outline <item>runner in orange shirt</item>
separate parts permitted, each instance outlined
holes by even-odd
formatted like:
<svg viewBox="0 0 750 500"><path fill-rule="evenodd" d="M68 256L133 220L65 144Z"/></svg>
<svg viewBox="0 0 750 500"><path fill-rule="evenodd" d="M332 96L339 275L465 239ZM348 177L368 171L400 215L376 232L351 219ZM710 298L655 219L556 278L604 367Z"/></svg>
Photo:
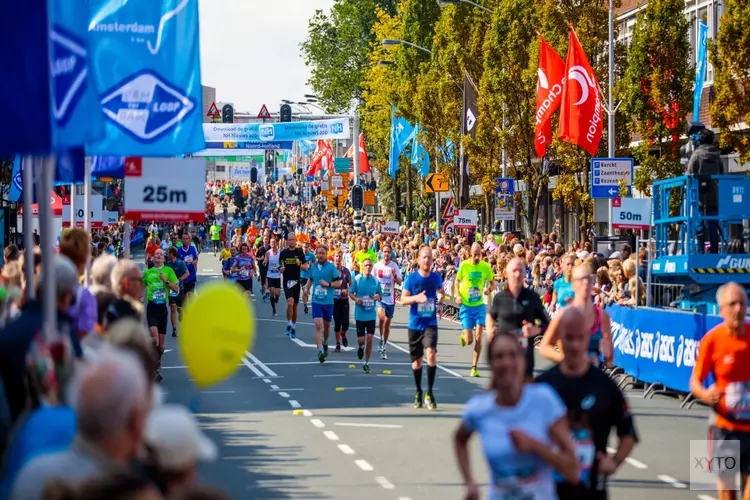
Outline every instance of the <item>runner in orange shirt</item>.
<svg viewBox="0 0 750 500"><path fill-rule="evenodd" d="M736 467L717 476L717 487L719 500L735 500L735 492L730 489L735 485L737 467L741 474L741 498L750 499L750 487L748 483L750 476L750 327L746 324L747 306L747 293L742 286L732 281L719 287L716 297L720 312L724 322L710 330L701 341L699 352L690 382L690 389L694 396L713 408L713 425L709 426L710 455L718 457L732 456L724 442L730 440L738 440L740 445L740 456ZM706 389L704 384L709 375L714 375L715 383Z"/></svg>

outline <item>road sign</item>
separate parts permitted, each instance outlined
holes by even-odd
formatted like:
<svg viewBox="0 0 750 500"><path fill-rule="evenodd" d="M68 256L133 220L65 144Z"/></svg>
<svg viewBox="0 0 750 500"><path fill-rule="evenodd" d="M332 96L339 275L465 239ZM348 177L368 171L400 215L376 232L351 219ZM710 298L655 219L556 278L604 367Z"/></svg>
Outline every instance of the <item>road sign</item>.
<svg viewBox="0 0 750 500"><path fill-rule="evenodd" d="M91 224L91 228L96 229L103 228L104 224L103 195L90 195L90 209L89 220ZM71 211L71 199L69 195L62 196L62 227L70 227ZM84 227L84 195L76 195L75 205L76 209L76 227Z"/></svg>
<svg viewBox="0 0 750 500"><path fill-rule="evenodd" d="M428 193L445 192L449 192L449 183L447 179L441 174L434 173L430 173L424 180L425 191Z"/></svg>
<svg viewBox="0 0 750 500"><path fill-rule="evenodd" d="M334 163L334 171L336 174L349 173L352 171L352 159L348 158L335 158Z"/></svg>
<svg viewBox="0 0 750 500"><path fill-rule="evenodd" d="M453 232L454 230L454 224L452 220L448 220L443 226L443 231L444 233Z"/></svg>
<svg viewBox="0 0 750 500"><path fill-rule="evenodd" d="M328 209L334 209L343 210L347 199L347 196L344 194L340 195L330 195L328 198L328 203L327 205Z"/></svg>
<svg viewBox="0 0 750 500"><path fill-rule="evenodd" d="M496 186L495 201L494 218L496 221L515 220L516 214L515 200L514 195L515 191L514 179L510 178L495 178Z"/></svg>
<svg viewBox="0 0 750 500"><path fill-rule="evenodd" d="M216 102L213 102L209 108L208 113L207 111L207 116L212 117L217 117L221 116L218 108L216 104Z"/></svg>
<svg viewBox="0 0 750 500"><path fill-rule="evenodd" d="M264 104L263 104L261 109L257 117L257 118L262 119L268 119L272 118L272 117L266 105Z"/></svg>
<svg viewBox="0 0 750 500"><path fill-rule="evenodd" d="M649 230L651 221L651 200L644 198L614 198L612 204L612 228L617 229Z"/></svg>
<svg viewBox="0 0 750 500"><path fill-rule="evenodd" d="M381 229L381 233L386 234L399 234L399 221L385 221Z"/></svg>
<svg viewBox="0 0 750 500"><path fill-rule="evenodd" d="M365 206L374 206L376 205L375 200L375 191L365 191L364 194L364 202Z"/></svg>
<svg viewBox="0 0 750 500"><path fill-rule="evenodd" d="M452 221L456 213L456 209L453 197L450 197L447 201L445 208L442 214L442 219L448 219Z"/></svg>
<svg viewBox="0 0 750 500"><path fill-rule="evenodd" d="M478 214L477 210L459 210L454 219L454 226L457 228L477 228L477 222Z"/></svg>
<svg viewBox="0 0 750 500"><path fill-rule="evenodd" d="M591 194L592 198L615 198L620 197L620 184L623 180L627 187L627 197L632 196L632 186L634 167L634 162L633 158L591 158Z"/></svg>
<svg viewBox="0 0 750 500"><path fill-rule="evenodd" d="M124 185L125 199L125 220L190 221L205 221L205 189L206 161L198 159L152 158L128 157L126 161L126 173Z"/></svg>

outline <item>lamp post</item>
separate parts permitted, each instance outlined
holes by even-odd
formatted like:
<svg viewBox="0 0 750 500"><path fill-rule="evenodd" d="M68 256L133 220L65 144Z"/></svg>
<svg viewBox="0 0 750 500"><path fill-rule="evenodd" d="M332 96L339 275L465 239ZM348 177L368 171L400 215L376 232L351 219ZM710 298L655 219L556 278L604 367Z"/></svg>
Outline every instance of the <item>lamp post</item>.
<svg viewBox="0 0 750 500"><path fill-rule="evenodd" d="M381 44L384 46L405 45L422 51L428 54L432 55L432 51L428 49L407 41L402 40L398 39L384 39Z"/></svg>
<svg viewBox="0 0 750 500"><path fill-rule="evenodd" d="M494 14L494 11L470 0L438 0L438 5L441 7L445 7L449 5L463 4L467 4L485 11Z"/></svg>

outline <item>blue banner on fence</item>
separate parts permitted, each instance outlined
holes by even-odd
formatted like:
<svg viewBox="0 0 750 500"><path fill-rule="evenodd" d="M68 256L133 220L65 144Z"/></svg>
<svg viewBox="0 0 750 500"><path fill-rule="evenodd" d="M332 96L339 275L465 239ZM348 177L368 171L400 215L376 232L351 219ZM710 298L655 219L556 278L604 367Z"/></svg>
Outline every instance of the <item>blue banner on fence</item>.
<svg viewBox="0 0 750 500"><path fill-rule="evenodd" d="M660 383L670 389L689 393L689 381L697 357L700 341L705 333L722 321L720 317L692 313L645 308L633 309L616 305L607 308L611 320L615 357L615 365L623 369L629 375L646 383Z"/></svg>

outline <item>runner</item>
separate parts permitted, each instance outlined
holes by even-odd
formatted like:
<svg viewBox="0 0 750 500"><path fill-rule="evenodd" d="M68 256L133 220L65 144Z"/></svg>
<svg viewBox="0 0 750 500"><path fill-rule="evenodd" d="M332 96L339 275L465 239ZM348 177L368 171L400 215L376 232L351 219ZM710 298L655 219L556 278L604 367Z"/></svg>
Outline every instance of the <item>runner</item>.
<svg viewBox="0 0 750 500"><path fill-rule="evenodd" d="M309 275L308 269L301 269L301 276L302 300L305 314L309 314L308 302L309 298L306 292L306 287ZM307 240L307 235L303 234L298 234L297 238L303 237L302 249L305 256L304 261L309 265L315 262L316 258L315 253L310 248L310 244Z"/></svg>
<svg viewBox="0 0 750 500"><path fill-rule="evenodd" d="M574 254L567 254L562 259L562 275L558 279L554 281L553 288L552 299L550 309L551 313L555 313L559 309L563 307L573 300L574 294L572 283L572 272L576 258Z"/></svg>
<svg viewBox="0 0 750 500"><path fill-rule="evenodd" d="M734 281L723 285L717 290L716 299L723 322L712 329L701 339L699 351L690 382L690 389L693 395L713 409L709 433L712 451L711 455L716 457L731 456L738 460L741 477L740 483L741 487L740 497L746 499L750 494L750 409L748 384L750 380L750 326L745 322L748 310L746 290ZM717 479L718 500L735 500L734 487L737 474L726 472L722 475L719 469ZM727 448L729 440L739 441L739 458ZM716 380L707 388L703 386L710 375Z"/></svg>
<svg viewBox="0 0 750 500"><path fill-rule="evenodd" d="M259 280L263 297L263 302L267 301L269 296L269 292L267 280L268 268L268 263L265 257L270 247L270 237L266 235L262 238L262 243L257 244L256 253L256 260L258 264Z"/></svg>
<svg viewBox="0 0 750 500"><path fill-rule="evenodd" d="M310 266L309 271L308 293L312 288L312 315L315 323L316 335L316 343L319 350L318 357L320 363L324 363L328 353L328 340L330 332L330 325L333 315L334 289L342 284L337 268L327 260L328 247L322 243L316 249L317 262Z"/></svg>
<svg viewBox="0 0 750 500"><path fill-rule="evenodd" d="M534 347L533 339L545 331L549 323L549 318L539 296L531 289L524 287L525 267L524 261L516 257L507 264L505 272L506 282L506 288L495 295L486 319L486 324L488 332L488 341L492 341L492 336L497 332L516 332L522 345L526 350L526 381L533 381L534 369Z"/></svg>
<svg viewBox="0 0 750 500"><path fill-rule="evenodd" d="M437 408L433 390L437 367L436 359L438 339L438 328L437 311L442 302L444 296L443 283L440 274L431 271L433 263L431 248L424 246L419 250L418 259L419 269L406 277L401 297L400 305L410 305L408 329L409 346L413 372L417 391L414 404L415 408L422 408L423 404L422 377L422 359L426 352L427 360L428 390L423 402L430 409Z"/></svg>
<svg viewBox="0 0 750 500"><path fill-rule="evenodd" d="M197 276L198 254L196 247L191 243L192 239L191 235L187 231L182 234L182 246L178 250L178 258L184 262L189 272L189 277L183 281L185 294L183 302L187 302L194 292L197 284Z"/></svg>
<svg viewBox="0 0 750 500"><path fill-rule="evenodd" d="M579 462L580 470L576 480L556 474L557 493L560 500L577 500L582 499L607 500L607 481L630 454L637 440L633 418L629 411L626 399L612 379L600 370L593 366L588 352L591 336L584 313L578 307L567 307L560 311L557 331L565 347L565 355L560 363L537 378L537 382L549 384L560 396L568 410L568 420ZM612 427L616 428L619 442L613 455L606 452Z"/></svg>
<svg viewBox="0 0 750 500"><path fill-rule="evenodd" d="M146 313L147 322L160 365L160 361L165 348L168 317L168 289L179 293L179 287L177 277L172 269L164 265L165 258L163 250L159 249L153 253L153 267L145 271L142 279L146 289L147 306ZM158 370L155 377L159 383L163 378Z"/></svg>
<svg viewBox="0 0 750 500"><path fill-rule="evenodd" d="M269 239L270 243L270 247L265 254L264 261L264 265L267 270L267 286L269 293L270 301L272 308L272 315L277 317L276 305L279 300L281 292L281 275L280 252L278 248L278 243L275 237Z"/></svg>
<svg viewBox="0 0 750 500"><path fill-rule="evenodd" d="M296 246L296 236L294 232L288 232L287 247L280 252L281 272L282 270L284 292L287 303L286 311L288 323L286 330L286 334L292 338L296 338L296 326L301 289L300 281L302 269L308 269L308 264L305 262L306 258L302 250Z"/></svg>
<svg viewBox="0 0 750 500"><path fill-rule="evenodd" d="M250 254L250 246L246 243L242 243L240 247L240 253L234 260L230 273L236 275L236 281L245 291L249 297L254 297L253 288L254 269L255 269L254 257Z"/></svg>
<svg viewBox="0 0 750 500"><path fill-rule="evenodd" d="M369 363L372 351L372 345L375 328L375 321L376 317L375 302L382 300L382 290L380 282L372 275L373 264L370 259L366 259L360 264L361 273L354 280L351 286L350 295L356 304L355 309L355 316L358 345L357 358L362 360L364 353L365 361L363 368L364 373L371 373ZM340 252L336 259L341 260Z"/></svg>
<svg viewBox="0 0 750 500"><path fill-rule="evenodd" d="M238 253L239 253L236 247L232 247L230 253L230 257L225 260L222 265L222 273L224 277L225 282L231 283L235 283L237 280L237 274L233 270L236 260Z"/></svg>
<svg viewBox="0 0 750 500"><path fill-rule="evenodd" d="M166 252L167 258L166 264L175 274L178 278L180 286L178 292L170 289L169 296L169 305L172 328L172 337L177 337L178 333L178 317L181 322L181 313L178 315L178 310L182 307L184 295L183 290L183 281L189 277L189 272L184 262L178 258L178 250L173 247L169 247Z"/></svg>
<svg viewBox="0 0 750 500"><path fill-rule="evenodd" d="M471 345L475 341L472 364L470 375L474 377L480 377L477 367L482 348L482 337L486 314L486 306L484 302L484 297L489 295L490 291L494 285L494 273L488 263L482 259L482 245L475 242L471 248L471 259L461 262L456 278L456 287L459 291L456 297L456 303L460 306L459 315L462 326L462 332L460 336L460 346Z"/></svg>
<svg viewBox="0 0 750 500"><path fill-rule="evenodd" d="M524 384L524 354L514 333L499 331L488 343L488 360L492 375L490 391L472 397L464 408L462 420L454 436L454 448L460 471L467 489L465 499L479 500L479 490L471 472L468 443L474 433L478 433L482 441L482 447L491 472L491 491L489 498L496 500L550 500L556 498L553 471L557 470L573 481L578 477L578 466L563 403L551 388L544 384Z"/></svg>
<svg viewBox="0 0 750 500"><path fill-rule="evenodd" d="M350 270L343 266L343 252L339 250L334 257L334 264L338 271L341 278L341 285L334 288L334 307L333 311L334 327L334 331L336 339L336 345L335 352L340 352L342 342L344 347L348 347L347 331L349 326L350 319L349 300L349 289L352 283Z"/></svg>
<svg viewBox="0 0 750 500"><path fill-rule="evenodd" d="M386 244L381 248L382 254L382 260L373 266L373 273L380 283L381 287L381 299L377 304L377 312L379 323L379 329L380 339L379 350L382 360L387 359L387 343L390 335L391 323L395 309L395 285L402 285L402 276L401 271L396 263L392 261L393 252L390 245Z"/></svg>

